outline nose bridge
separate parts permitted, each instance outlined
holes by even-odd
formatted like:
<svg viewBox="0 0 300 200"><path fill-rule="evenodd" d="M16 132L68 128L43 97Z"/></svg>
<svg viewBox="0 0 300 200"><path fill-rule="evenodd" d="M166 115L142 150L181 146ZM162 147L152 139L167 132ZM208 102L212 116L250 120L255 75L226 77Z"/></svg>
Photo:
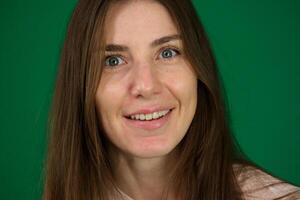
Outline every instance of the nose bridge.
<svg viewBox="0 0 300 200"><path fill-rule="evenodd" d="M132 80L131 93L135 96L141 96L146 97L150 96L159 92L160 86L160 82L157 71L155 69L153 63L144 61L145 62L136 62L133 67Z"/></svg>

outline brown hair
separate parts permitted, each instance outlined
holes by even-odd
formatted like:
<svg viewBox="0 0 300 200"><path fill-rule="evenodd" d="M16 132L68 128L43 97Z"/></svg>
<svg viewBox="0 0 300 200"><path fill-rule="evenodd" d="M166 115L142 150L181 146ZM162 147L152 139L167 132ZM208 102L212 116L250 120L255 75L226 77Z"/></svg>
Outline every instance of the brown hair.
<svg viewBox="0 0 300 200"><path fill-rule="evenodd" d="M72 16L67 33L62 53L55 90L50 121L50 140L48 148L47 168L44 192L44 199L51 200L67 199L65 200L94 199L107 200L116 190L108 157L106 151L102 128L98 121L95 105L95 96L101 73L101 68L103 60L104 38L103 30L106 14L113 0L80 0ZM181 199L200 199L233 200L242 198L233 169L233 165L238 159L228 125L225 107L216 66L206 35L190 0L157 0L168 10L177 26L182 38L186 57L194 68L198 78L198 98L196 114L186 135L179 145L181 156L174 168L174 172L171 179Z"/></svg>

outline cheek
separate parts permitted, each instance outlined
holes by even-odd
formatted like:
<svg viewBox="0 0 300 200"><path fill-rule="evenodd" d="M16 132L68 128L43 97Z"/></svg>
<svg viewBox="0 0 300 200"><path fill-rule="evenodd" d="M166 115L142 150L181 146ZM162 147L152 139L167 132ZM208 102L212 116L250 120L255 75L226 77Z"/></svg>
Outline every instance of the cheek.
<svg viewBox="0 0 300 200"><path fill-rule="evenodd" d="M187 102L196 102L197 98L197 79L195 75L191 70L189 66L183 66L177 67L177 70L167 72L169 73L165 75L165 83L174 96L184 103Z"/></svg>
<svg viewBox="0 0 300 200"><path fill-rule="evenodd" d="M121 100L124 92L125 91L124 86L123 84L120 84L120 81L114 81L110 79L109 79L104 76L101 80L98 88L96 94L96 103L97 107L101 109L101 115L105 114L106 112L110 113L111 110L120 107Z"/></svg>
<svg viewBox="0 0 300 200"><path fill-rule="evenodd" d="M190 125L191 122L195 114L197 105L197 79L194 73L186 66L183 67L181 66L180 70L177 70L176 73L169 74L168 79L168 86L167 86L172 95L176 100L178 103L178 113L179 119L182 123L176 125L176 129L180 131L181 133L185 133Z"/></svg>
<svg viewBox="0 0 300 200"><path fill-rule="evenodd" d="M117 116L121 113L120 109L122 105L123 94L124 90L120 84L113 83L104 79L100 83L96 93L96 106L98 115L100 120L102 121L103 125L107 132L113 128L113 124L115 121Z"/></svg>

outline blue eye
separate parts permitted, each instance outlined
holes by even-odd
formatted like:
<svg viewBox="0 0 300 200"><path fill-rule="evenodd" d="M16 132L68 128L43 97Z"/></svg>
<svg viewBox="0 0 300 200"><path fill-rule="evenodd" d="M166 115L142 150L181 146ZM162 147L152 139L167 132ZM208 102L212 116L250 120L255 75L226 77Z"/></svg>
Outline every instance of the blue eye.
<svg viewBox="0 0 300 200"><path fill-rule="evenodd" d="M166 59L174 57L179 54L179 51L169 48L166 49L165 49L160 53L159 57L161 58Z"/></svg>
<svg viewBox="0 0 300 200"><path fill-rule="evenodd" d="M121 64L123 64L126 62L119 56L108 56L105 60L105 66L113 66L111 67L117 66Z"/></svg>

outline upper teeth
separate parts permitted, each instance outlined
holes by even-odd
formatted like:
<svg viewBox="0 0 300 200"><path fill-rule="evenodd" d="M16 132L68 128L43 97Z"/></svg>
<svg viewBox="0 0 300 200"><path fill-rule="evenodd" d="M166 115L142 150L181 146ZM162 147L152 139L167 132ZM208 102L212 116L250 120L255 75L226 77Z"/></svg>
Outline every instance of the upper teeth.
<svg viewBox="0 0 300 200"><path fill-rule="evenodd" d="M130 118L134 120L150 120L159 118L167 114L170 110L162 110L164 111L159 111L147 114L139 114L131 115Z"/></svg>

